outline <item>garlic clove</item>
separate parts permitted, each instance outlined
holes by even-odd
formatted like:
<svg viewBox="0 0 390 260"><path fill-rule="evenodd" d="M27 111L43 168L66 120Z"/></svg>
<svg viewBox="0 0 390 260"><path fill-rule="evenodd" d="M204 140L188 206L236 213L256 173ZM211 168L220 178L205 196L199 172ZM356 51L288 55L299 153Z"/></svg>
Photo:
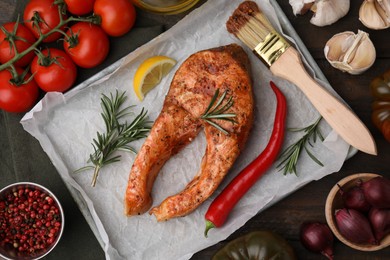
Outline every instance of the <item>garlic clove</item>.
<svg viewBox="0 0 390 260"><path fill-rule="evenodd" d="M360 7L359 12L359 18L362 23L367 27L371 29L378 30L385 29L390 27L390 0L365 0Z"/></svg>
<svg viewBox="0 0 390 260"><path fill-rule="evenodd" d="M306 13L311 7L315 1L316 0L289 0L290 5L292 6L294 15L302 15Z"/></svg>
<svg viewBox="0 0 390 260"><path fill-rule="evenodd" d="M317 26L324 26L329 25L334 23L347 14L350 8L350 0L318 0L310 9L316 14L311 18L310 22Z"/></svg>
<svg viewBox="0 0 390 260"><path fill-rule="evenodd" d="M347 72L354 75L362 73L372 66L375 61L376 57L376 51L374 46L367 33L359 30L357 34L349 31L344 32L334 35L326 44L324 50L325 57L332 66L342 71Z"/></svg>
<svg viewBox="0 0 390 260"><path fill-rule="evenodd" d="M356 53L354 54L353 59L351 59L349 64L352 68L356 68L358 69L359 67L364 70L362 72L372 66L376 58L376 53L372 43L369 39L367 34L367 39L362 40L358 48L355 49Z"/></svg>
<svg viewBox="0 0 390 260"><path fill-rule="evenodd" d="M324 26L329 25L334 23L347 14L350 8L350 0L289 0L290 5L292 6L294 15L304 14L310 9L314 14L310 21L313 24L317 26ZM379 0L377 1L383 1Z"/></svg>
<svg viewBox="0 0 390 260"><path fill-rule="evenodd" d="M351 39L350 35L354 33L352 32L343 32L345 33L340 33L333 36L327 43L325 47L325 54L326 58L332 61L336 61L340 58L347 48L345 47L351 44L349 42Z"/></svg>

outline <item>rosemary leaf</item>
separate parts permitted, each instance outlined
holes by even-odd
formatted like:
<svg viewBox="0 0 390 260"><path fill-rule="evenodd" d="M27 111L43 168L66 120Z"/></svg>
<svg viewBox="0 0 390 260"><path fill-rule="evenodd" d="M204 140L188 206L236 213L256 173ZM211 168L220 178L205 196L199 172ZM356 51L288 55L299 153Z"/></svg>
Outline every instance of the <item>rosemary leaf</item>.
<svg viewBox="0 0 390 260"><path fill-rule="evenodd" d="M228 91L224 91L221 96L218 100L214 107L215 108L211 111L213 112L221 105L226 96L227 92ZM216 98L218 97L219 93L219 89L217 89L215 94Z"/></svg>
<svg viewBox="0 0 390 260"><path fill-rule="evenodd" d="M306 146L304 147L306 152L313 161L314 161L319 165L323 167L324 166L322 162L317 159L312 153L312 151L311 153L309 149L308 151L308 148Z"/></svg>
<svg viewBox="0 0 390 260"><path fill-rule="evenodd" d="M230 134L229 133L229 132L216 123L210 120L206 119L204 119L204 120L217 129L226 135Z"/></svg>
<svg viewBox="0 0 390 260"><path fill-rule="evenodd" d="M120 161L121 156L114 153L118 151L125 151L137 153L135 149L128 145L131 142L146 137L151 127L150 124L151 122L147 120L147 112L143 107L139 114L130 123L126 122L122 123L119 120L133 113L129 110L135 106L122 107L126 99L125 92L120 93L116 91L115 96L110 92L110 96L102 95L101 102L102 113L101 114L106 127L106 132L103 133L97 132L96 137L92 141L93 153L90 154L88 162L94 164L80 168L74 172L79 172L93 168L94 172L91 185L95 186L100 169L104 166L110 164Z"/></svg>
<svg viewBox="0 0 390 260"><path fill-rule="evenodd" d="M235 121L229 118L237 117L235 116L237 115L230 113L226 114L212 115L210 115L206 118L211 119L220 119L222 118L226 120L233 121Z"/></svg>
<svg viewBox="0 0 390 260"><path fill-rule="evenodd" d="M215 93L210 102L205 112L204 111L204 115L208 114L213 105L214 105L215 101L217 98L219 94L219 90L218 88L215 92Z"/></svg>
<svg viewBox="0 0 390 260"><path fill-rule="evenodd" d="M219 130L223 133L227 135L229 134L229 132L214 121L211 119L223 120L228 121L233 123L237 122L232 118L236 117L236 114L232 113L225 113L226 111L232 107L234 102L231 96L224 105L223 103L227 95L227 91L224 91L220 97L218 99L219 93L219 89L217 89L208 106L203 114L200 118L204 120L212 126Z"/></svg>
<svg viewBox="0 0 390 260"><path fill-rule="evenodd" d="M288 173L293 173L297 175L297 170L296 170L298 162L303 149L313 161L319 165L323 167L323 163L308 149L307 145L313 147L316 142L318 137L321 141L325 140L319 128L319 124L322 119L321 115L314 123L306 127L302 128L294 128L289 130L293 132L303 132L304 134L301 138L294 143L289 146L283 151L279 157L279 163L276 167L280 170L283 170L283 174L285 175Z"/></svg>

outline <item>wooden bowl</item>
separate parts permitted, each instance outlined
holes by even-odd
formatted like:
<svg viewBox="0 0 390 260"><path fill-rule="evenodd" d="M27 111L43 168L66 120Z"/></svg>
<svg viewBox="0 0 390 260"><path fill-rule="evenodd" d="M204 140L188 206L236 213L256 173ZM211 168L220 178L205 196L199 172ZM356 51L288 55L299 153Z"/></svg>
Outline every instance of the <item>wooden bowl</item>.
<svg viewBox="0 0 390 260"><path fill-rule="evenodd" d="M327 222L330 228L334 234L341 242L350 247L362 251L376 251L384 248L390 245L390 234L385 237L381 240L379 245L363 244L357 244L349 241L341 235L337 228L335 217L335 210L343 208L342 196L339 191L339 186L345 191L346 191L355 186L358 180L366 181L381 175L370 173L357 173L349 176L339 181L331 190L327 198L325 208L325 214Z"/></svg>

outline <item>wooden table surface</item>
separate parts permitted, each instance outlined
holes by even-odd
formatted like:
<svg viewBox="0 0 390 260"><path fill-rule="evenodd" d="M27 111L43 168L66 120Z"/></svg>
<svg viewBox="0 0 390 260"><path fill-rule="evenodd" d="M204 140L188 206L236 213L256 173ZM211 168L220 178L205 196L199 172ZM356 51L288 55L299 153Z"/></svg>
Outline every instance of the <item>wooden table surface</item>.
<svg viewBox="0 0 390 260"><path fill-rule="evenodd" d="M331 188L341 179L354 173L367 172L378 173L390 177L390 145L373 125L371 121L371 106L372 98L368 87L371 80L390 68L390 29L375 31L366 28L358 21L358 11L362 0L352 1L349 13L335 24L321 28L311 25L309 21L311 14L295 17L287 0L277 0L284 12L325 75L335 90L351 107L371 131L377 144L378 156L372 156L359 152L345 163L339 172L330 175L318 181L312 182L254 217L241 228L232 234L228 239L195 254L191 259L208 259L220 248L229 241L251 231L260 230L271 230L281 235L289 241L295 250L299 259L322 259L319 255L308 252L300 243L298 234L300 224L307 220L315 220L325 222L324 207L327 195ZM67 222L63 238L53 252L48 255L46 259L104 259L104 253L74 201L55 169L37 141L24 130L19 122L23 114L11 114L0 110L0 187L19 181L32 181L42 184L55 192L61 201L65 210ZM376 48L377 56L375 64L363 74L354 76L342 72L333 68L324 58L323 49L327 40L335 34L344 31L352 31L356 33L358 29L368 32ZM170 16L162 16L148 13L138 10L138 16L135 28L131 34L132 45L128 49L114 48L130 38L123 37L112 40L113 49L121 49L121 51L113 50L109 58L104 64L93 70L82 70L78 78L78 82L82 81L147 41L144 37L136 37L147 32L150 39L169 28L181 19L185 14ZM363 252L351 249L336 239L334 247L336 259L390 259L390 247L376 252ZM0 24L17 18L17 13L22 11L26 1L6 0L0 0ZM202 0L198 6L206 1Z"/></svg>

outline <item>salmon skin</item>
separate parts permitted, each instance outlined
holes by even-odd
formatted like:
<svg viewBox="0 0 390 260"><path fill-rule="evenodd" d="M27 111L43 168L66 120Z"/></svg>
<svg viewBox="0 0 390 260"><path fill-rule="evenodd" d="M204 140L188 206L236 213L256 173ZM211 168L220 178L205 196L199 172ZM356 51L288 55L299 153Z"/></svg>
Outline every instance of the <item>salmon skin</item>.
<svg viewBox="0 0 390 260"><path fill-rule="evenodd" d="M151 209L149 213L154 214L158 221L164 221L189 214L213 194L234 163L236 159L244 147L253 124L254 105L249 60L244 50L237 43L201 51L191 55L188 59L184 61L174 75L170 88L165 98L161 113L155 121L149 134L135 159L130 172L124 202L125 214L129 216L142 214L149 210L152 205L151 193L155 179L166 161L194 139L203 128L204 130L207 144L205 153L202 159L200 169L192 181L179 193L168 197L159 205ZM229 132L228 136L199 117L204 114L218 88L220 93L227 91L226 100L232 96L233 105L227 112L236 114L235 123L221 120L214 121Z"/></svg>

